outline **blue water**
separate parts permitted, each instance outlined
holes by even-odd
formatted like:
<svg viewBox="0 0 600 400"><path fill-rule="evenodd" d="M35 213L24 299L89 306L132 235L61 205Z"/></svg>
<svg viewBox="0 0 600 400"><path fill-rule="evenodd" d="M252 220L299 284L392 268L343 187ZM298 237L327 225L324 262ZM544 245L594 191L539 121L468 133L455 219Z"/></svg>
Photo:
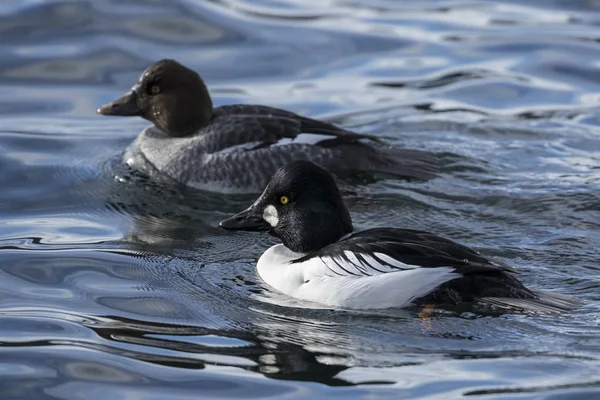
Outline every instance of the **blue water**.
<svg viewBox="0 0 600 400"><path fill-rule="evenodd" d="M600 398L600 3L593 1L399 1L387 0L181 1L161 0L65 1L5 0L0 5L0 399L331 399L471 398L530 399ZM425 183L385 181L348 188L347 201L358 229L383 225L424 229L450 237L515 266L526 286L574 295L585 302L579 310L563 316L484 315L449 313L422 319L411 309L374 313L308 308L263 286L254 273L255 259L274 241L265 235L226 233L217 228L218 221L247 206L253 198L184 191L155 183L121 165L120 154L148 122L135 118L97 117L96 108L124 93L150 63L166 57L176 59L204 76L216 104L261 103L336 122L357 131L374 133L399 146L460 154L464 160L448 166L441 178Z"/></svg>

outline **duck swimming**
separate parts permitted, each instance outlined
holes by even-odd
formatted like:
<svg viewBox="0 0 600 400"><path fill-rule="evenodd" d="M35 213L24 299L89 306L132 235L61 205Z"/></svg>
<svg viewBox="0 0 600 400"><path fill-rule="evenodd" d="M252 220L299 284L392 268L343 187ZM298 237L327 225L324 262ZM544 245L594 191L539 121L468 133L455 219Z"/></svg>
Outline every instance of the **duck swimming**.
<svg viewBox="0 0 600 400"><path fill-rule="evenodd" d="M308 118L280 109L257 105L229 105L214 107L208 89L199 75L176 61L164 59L149 66L129 92L120 98L99 108L97 112L102 115L125 116L139 116L153 123L151 127L144 129L124 153L124 160L131 166L151 176L157 175L191 187L222 192L259 193L279 167L295 160L310 160L318 163L341 177L365 173L381 173L412 180L426 180L436 177L437 161L435 154L417 150L392 148L383 144L375 136L355 133L338 127L330 123Z"/></svg>
<svg viewBox="0 0 600 400"><path fill-rule="evenodd" d="M424 231L383 227L354 232L350 215L344 204L332 175L322 167L308 161L297 161L280 168L271 179L261 196L247 209L219 223L224 230L265 231L283 241L264 252L257 263L257 272L268 285L289 296L330 306L358 309L405 307L412 305L457 305L465 303L488 306L497 309L540 312L554 312L572 310L578 302L570 296L528 289L514 275L515 271L504 263L490 259L469 248L448 239Z"/></svg>

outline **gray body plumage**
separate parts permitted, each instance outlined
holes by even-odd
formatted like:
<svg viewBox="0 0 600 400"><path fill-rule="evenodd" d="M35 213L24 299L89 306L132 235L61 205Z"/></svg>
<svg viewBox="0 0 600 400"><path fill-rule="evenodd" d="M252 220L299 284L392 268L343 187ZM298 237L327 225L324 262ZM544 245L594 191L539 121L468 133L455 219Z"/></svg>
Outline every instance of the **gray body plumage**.
<svg viewBox="0 0 600 400"><path fill-rule="evenodd" d="M390 174L407 179L429 179L435 176L436 160L434 155L423 151L391 148L378 144L376 138L347 131L329 123L303 117L287 111L263 106L242 105L215 107L210 123L194 134L182 137L171 137L154 126L145 129L130 146L125 153L125 160L137 169L151 176L162 175L190 187L228 192L260 192L278 168L295 160L309 160L321 165L339 176L365 172L378 172ZM311 144L297 142L302 134L312 134L323 138Z"/></svg>

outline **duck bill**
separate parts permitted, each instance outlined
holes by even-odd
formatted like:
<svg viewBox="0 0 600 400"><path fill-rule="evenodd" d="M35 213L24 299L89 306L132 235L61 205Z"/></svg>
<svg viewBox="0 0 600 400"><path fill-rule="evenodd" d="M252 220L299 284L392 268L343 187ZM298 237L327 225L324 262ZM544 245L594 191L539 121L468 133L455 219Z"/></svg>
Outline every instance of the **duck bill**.
<svg viewBox="0 0 600 400"><path fill-rule="evenodd" d="M106 104L100 107L97 111L98 114L112 116L142 116L142 110L138 107L136 99L137 97L135 92L136 91L132 90L114 101Z"/></svg>
<svg viewBox="0 0 600 400"><path fill-rule="evenodd" d="M258 211L256 207L251 206L247 209L227 219L220 222L219 226L224 229L228 230L247 231L269 231L272 227L263 217Z"/></svg>

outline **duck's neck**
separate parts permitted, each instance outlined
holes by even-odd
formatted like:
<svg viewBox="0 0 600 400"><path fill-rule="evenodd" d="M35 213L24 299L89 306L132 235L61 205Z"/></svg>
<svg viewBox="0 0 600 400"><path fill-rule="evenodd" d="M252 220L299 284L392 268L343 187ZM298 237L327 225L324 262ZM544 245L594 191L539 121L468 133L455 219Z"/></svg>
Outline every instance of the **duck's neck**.
<svg viewBox="0 0 600 400"><path fill-rule="evenodd" d="M305 254L317 251L340 240L348 234L352 232L352 227L334 226L318 226L312 225L316 228L311 232L300 232L296 230L289 230L292 232L281 239L284 245L288 249L296 253L303 253Z"/></svg>

